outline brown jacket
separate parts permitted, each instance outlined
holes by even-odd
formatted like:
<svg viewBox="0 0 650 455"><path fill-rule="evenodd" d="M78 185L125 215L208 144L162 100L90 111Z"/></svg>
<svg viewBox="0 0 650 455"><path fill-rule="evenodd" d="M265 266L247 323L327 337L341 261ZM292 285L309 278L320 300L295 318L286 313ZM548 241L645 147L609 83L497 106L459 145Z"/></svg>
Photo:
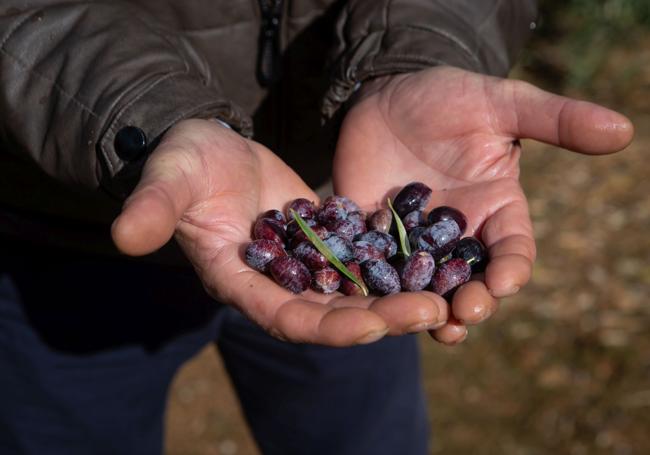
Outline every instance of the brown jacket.
<svg viewBox="0 0 650 455"><path fill-rule="evenodd" d="M109 242L107 225L119 211L119 204L135 183L147 153L124 159L115 148L116 133L129 124L142 128L151 143L176 121L191 117L220 117L248 136L252 134L280 155L314 186L329 174L335 122L322 127L322 117L331 118L352 93L356 84L374 76L416 70L441 63L505 77L536 18L536 0L177 0L101 0L71 1L43 0L2 0L0 7L0 234L23 235L61 244ZM259 81L278 79L267 88Z"/></svg>

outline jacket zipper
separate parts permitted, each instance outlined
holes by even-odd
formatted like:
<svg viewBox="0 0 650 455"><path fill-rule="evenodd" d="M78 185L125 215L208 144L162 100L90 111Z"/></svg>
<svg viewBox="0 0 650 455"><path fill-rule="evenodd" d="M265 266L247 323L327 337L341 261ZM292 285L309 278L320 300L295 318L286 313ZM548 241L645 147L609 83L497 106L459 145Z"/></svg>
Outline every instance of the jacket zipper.
<svg viewBox="0 0 650 455"><path fill-rule="evenodd" d="M283 0L259 0L261 15L261 27L259 39L259 51L256 70L258 82L264 87L268 87L278 80L280 76L280 30L282 15Z"/></svg>

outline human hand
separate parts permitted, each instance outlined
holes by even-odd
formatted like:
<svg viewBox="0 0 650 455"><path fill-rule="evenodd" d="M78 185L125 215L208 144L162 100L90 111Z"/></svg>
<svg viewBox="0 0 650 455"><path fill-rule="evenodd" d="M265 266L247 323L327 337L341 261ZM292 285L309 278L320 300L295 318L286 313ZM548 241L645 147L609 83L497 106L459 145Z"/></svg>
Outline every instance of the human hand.
<svg viewBox="0 0 650 455"><path fill-rule="evenodd" d="M434 190L429 208L446 204L459 209L468 216L467 234L480 237L489 249L490 262L482 279L469 282L458 290L453 299L449 324L430 332L435 339L446 344L456 344L466 337L468 325L482 322L496 311L499 298L514 295L530 278L536 251L526 198L519 183L520 138L531 138L581 153L597 155L619 151L630 143L634 128L626 117L599 106L550 94L524 82L490 77L450 67L438 67L417 72L379 78L364 84L358 100L347 114L342 126L334 162L334 186L336 193L348 196L364 207L386 199L385 194L412 181L422 181Z"/></svg>
<svg viewBox="0 0 650 455"><path fill-rule="evenodd" d="M120 250L129 255L144 255L162 247L173 235L192 264L210 295L221 302L233 305L274 336L292 341L341 346L375 341L387 333L401 333L416 330L413 325L437 326L447 320L447 307L424 293L415 293L397 308L394 302L395 297L360 297L328 296L311 291L296 295L279 286L266 276L251 269L243 260L243 250L250 241L252 226L259 213L274 208L281 208L291 200L301 197L317 202L317 197L290 168L263 146L207 120L186 120L171 128L146 163L140 183L125 203L121 215L113 222L112 235L115 243Z"/></svg>

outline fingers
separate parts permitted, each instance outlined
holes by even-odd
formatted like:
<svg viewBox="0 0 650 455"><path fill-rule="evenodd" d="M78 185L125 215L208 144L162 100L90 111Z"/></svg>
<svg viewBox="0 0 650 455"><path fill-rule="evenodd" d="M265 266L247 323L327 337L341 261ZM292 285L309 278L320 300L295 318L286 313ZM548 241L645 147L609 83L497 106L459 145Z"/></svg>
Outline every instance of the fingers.
<svg viewBox="0 0 650 455"><path fill-rule="evenodd" d="M296 342L316 343L332 346L346 346L374 342L386 335L401 335L407 333L415 333L440 327L445 324L448 318L448 304L440 297L427 292L387 296L380 298L336 297L331 305L308 300L309 292L296 297L292 300L281 304L274 315L269 331L277 336ZM351 299L350 306L345 301Z"/></svg>
<svg viewBox="0 0 650 455"><path fill-rule="evenodd" d="M445 323L448 319L449 307L445 300L434 293L422 291L423 292L404 293L396 294L383 297L373 302L369 308L387 322L390 335L399 335L407 333L415 333L436 328Z"/></svg>
<svg viewBox="0 0 650 455"><path fill-rule="evenodd" d="M437 341L446 345L455 345L464 341L468 335L467 325L475 325L484 321L494 314L498 308L498 301L489 292L483 281L475 280L462 285L454 295L451 306L451 312L446 323L433 330L429 330L429 334Z"/></svg>
<svg viewBox="0 0 650 455"><path fill-rule="evenodd" d="M430 336L437 341L446 345L455 345L464 341L468 333L466 326L453 318L450 318L447 324L440 328L435 330L429 331Z"/></svg>
<svg viewBox="0 0 650 455"><path fill-rule="evenodd" d="M530 84L519 81L504 81L503 86L510 95L496 92L494 102L505 121L503 132L518 138L530 138L582 153L591 154L603 154L615 152L623 149L632 141L634 130L631 121L621 114L589 102L579 101L546 92Z"/></svg>
<svg viewBox="0 0 650 455"><path fill-rule="evenodd" d="M168 242L174 233L177 222L192 201L191 192L185 176L179 169L170 165L158 156L154 155L147 163L143 171L143 175L140 182L130 197L126 201L121 214L114 222L111 229L113 239L116 245L123 253L136 256L150 253L158 249Z"/></svg>
<svg viewBox="0 0 650 455"><path fill-rule="evenodd" d="M515 200L488 217L481 230L481 237L489 251L489 261L485 274L485 282L491 295L498 298L514 295L523 286L529 281L532 273L532 268L536 253L536 249L526 203L522 200Z"/></svg>
<svg viewBox="0 0 650 455"><path fill-rule="evenodd" d="M483 282L477 280L471 281L461 286L454 295L451 307L451 313L446 323L435 329L429 330L429 334L437 341L446 345L455 345L464 341L468 335L467 325L474 325L484 321L494 314L498 307L498 301L488 292L487 288Z"/></svg>
<svg viewBox="0 0 650 455"><path fill-rule="evenodd" d="M125 253L133 255L147 254L161 247L171 238L181 217L187 214L188 208L199 206L198 214L209 211L215 213L236 199L240 219L249 217L256 207L259 190L259 165L251 149L253 143L211 121L195 119L182 120L169 130L145 164L140 181L132 194L125 202L122 213L115 221L112 227L112 235L117 247ZM205 225L215 222L207 216L202 219ZM216 194L220 195L220 205L213 200ZM227 216L230 220L236 216Z"/></svg>
<svg viewBox="0 0 650 455"><path fill-rule="evenodd" d="M459 288L454 295L451 307L454 318L461 323L468 325L474 325L484 321L494 314L498 307L498 300L492 296L483 282L479 281L470 281Z"/></svg>
<svg viewBox="0 0 650 455"><path fill-rule="evenodd" d="M298 298L297 299L284 303L279 307L274 319L271 333L294 342L321 344L331 346L345 346L370 343L382 338L389 330L386 324L381 317L371 311L359 308L333 308L314 302Z"/></svg>
<svg viewBox="0 0 650 455"><path fill-rule="evenodd" d="M208 271L212 279L207 287L210 293L220 301L232 304L274 336L295 342L320 344L332 346L346 346L373 342L387 334L396 335L440 327L448 318L448 304L441 298L430 292L420 292L379 297L344 297L339 294L327 295L309 291L296 295L279 286L270 278L249 268L240 258L240 252L234 244L223 248L214 259L214 263L220 265Z"/></svg>
<svg viewBox="0 0 650 455"><path fill-rule="evenodd" d="M469 223L467 234L478 236L488 248L489 261L485 274L485 282L492 297L500 298L513 295L530 280L532 268L536 255L536 248L527 203L518 181L511 179L501 179L456 190L448 193L442 203L459 208L468 216ZM494 211L485 211L489 208Z"/></svg>
<svg viewBox="0 0 650 455"><path fill-rule="evenodd" d="M204 164L198 157L197 143L209 140L216 130L223 136L222 129L214 123L203 120L188 120L179 123L166 133L165 137L145 164L140 180L130 197L126 200L121 213L112 224L112 236L115 244L123 253L136 256L151 253L166 244L174 233L177 224L183 214L196 198L195 189L198 181L205 187Z"/></svg>

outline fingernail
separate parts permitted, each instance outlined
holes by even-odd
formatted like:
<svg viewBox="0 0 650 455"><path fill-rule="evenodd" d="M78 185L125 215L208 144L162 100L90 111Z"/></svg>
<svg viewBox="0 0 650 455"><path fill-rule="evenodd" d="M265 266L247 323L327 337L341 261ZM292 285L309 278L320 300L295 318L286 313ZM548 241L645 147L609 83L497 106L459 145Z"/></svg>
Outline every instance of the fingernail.
<svg viewBox="0 0 650 455"><path fill-rule="evenodd" d="M496 292L495 290L491 289L488 290L491 295L496 298L500 298L509 297L515 294L520 290L520 286L515 286L504 292Z"/></svg>
<svg viewBox="0 0 650 455"><path fill-rule="evenodd" d="M475 305L472 309L472 315L469 319L465 318L459 318L459 321L465 324L466 323L474 324L479 323L485 320L488 316L488 308L483 305Z"/></svg>
<svg viewBox="0 0 650 455"><path fill-rule="evenodd" d="M372 343L382 338L388 333L389 329L388 328L378 331L374 331L370 332L362 337L356 341L356 344L360 344L359 345Z"/></svg>
<svg viewBox="0 0 650 455"><path fill-rule="evenodd" d="M434 323L427 329L430 330L436 330L441 328L447 324L447 321L442 321Z"/></svg>
<svg viewBox="0 0 650 455"><path fill-rule="evenodd" d="M510 296L511 296L517 293L520 289L520 287L518 286L513 286L515 287L511 288L507 295Z"/></svg>
<svg viewBox="0 0 650 455"><path fill-rule="evenodd" d="M281 332L274 328L270 328L268 332L269 332L269 335L281 341L287 342L288 340Z"/></svg>
<svg viewBox="0 0 650 455"><path fill-rule="evenodd" d="M468 331L466 330L464 334L461 338L450 344L448 345L453 346L454 346L459 344L466 340L467 336L468 336Z"/></svg>
<svg viewBox="0 0 650 455"><path fill-rule="evenodd" d="M419 322L410 326L406 329L406 333L416 333L421 332L427 330L431 330L433 326L438 324L438 322L436 321L426 321L424 322Z"/></svg>

